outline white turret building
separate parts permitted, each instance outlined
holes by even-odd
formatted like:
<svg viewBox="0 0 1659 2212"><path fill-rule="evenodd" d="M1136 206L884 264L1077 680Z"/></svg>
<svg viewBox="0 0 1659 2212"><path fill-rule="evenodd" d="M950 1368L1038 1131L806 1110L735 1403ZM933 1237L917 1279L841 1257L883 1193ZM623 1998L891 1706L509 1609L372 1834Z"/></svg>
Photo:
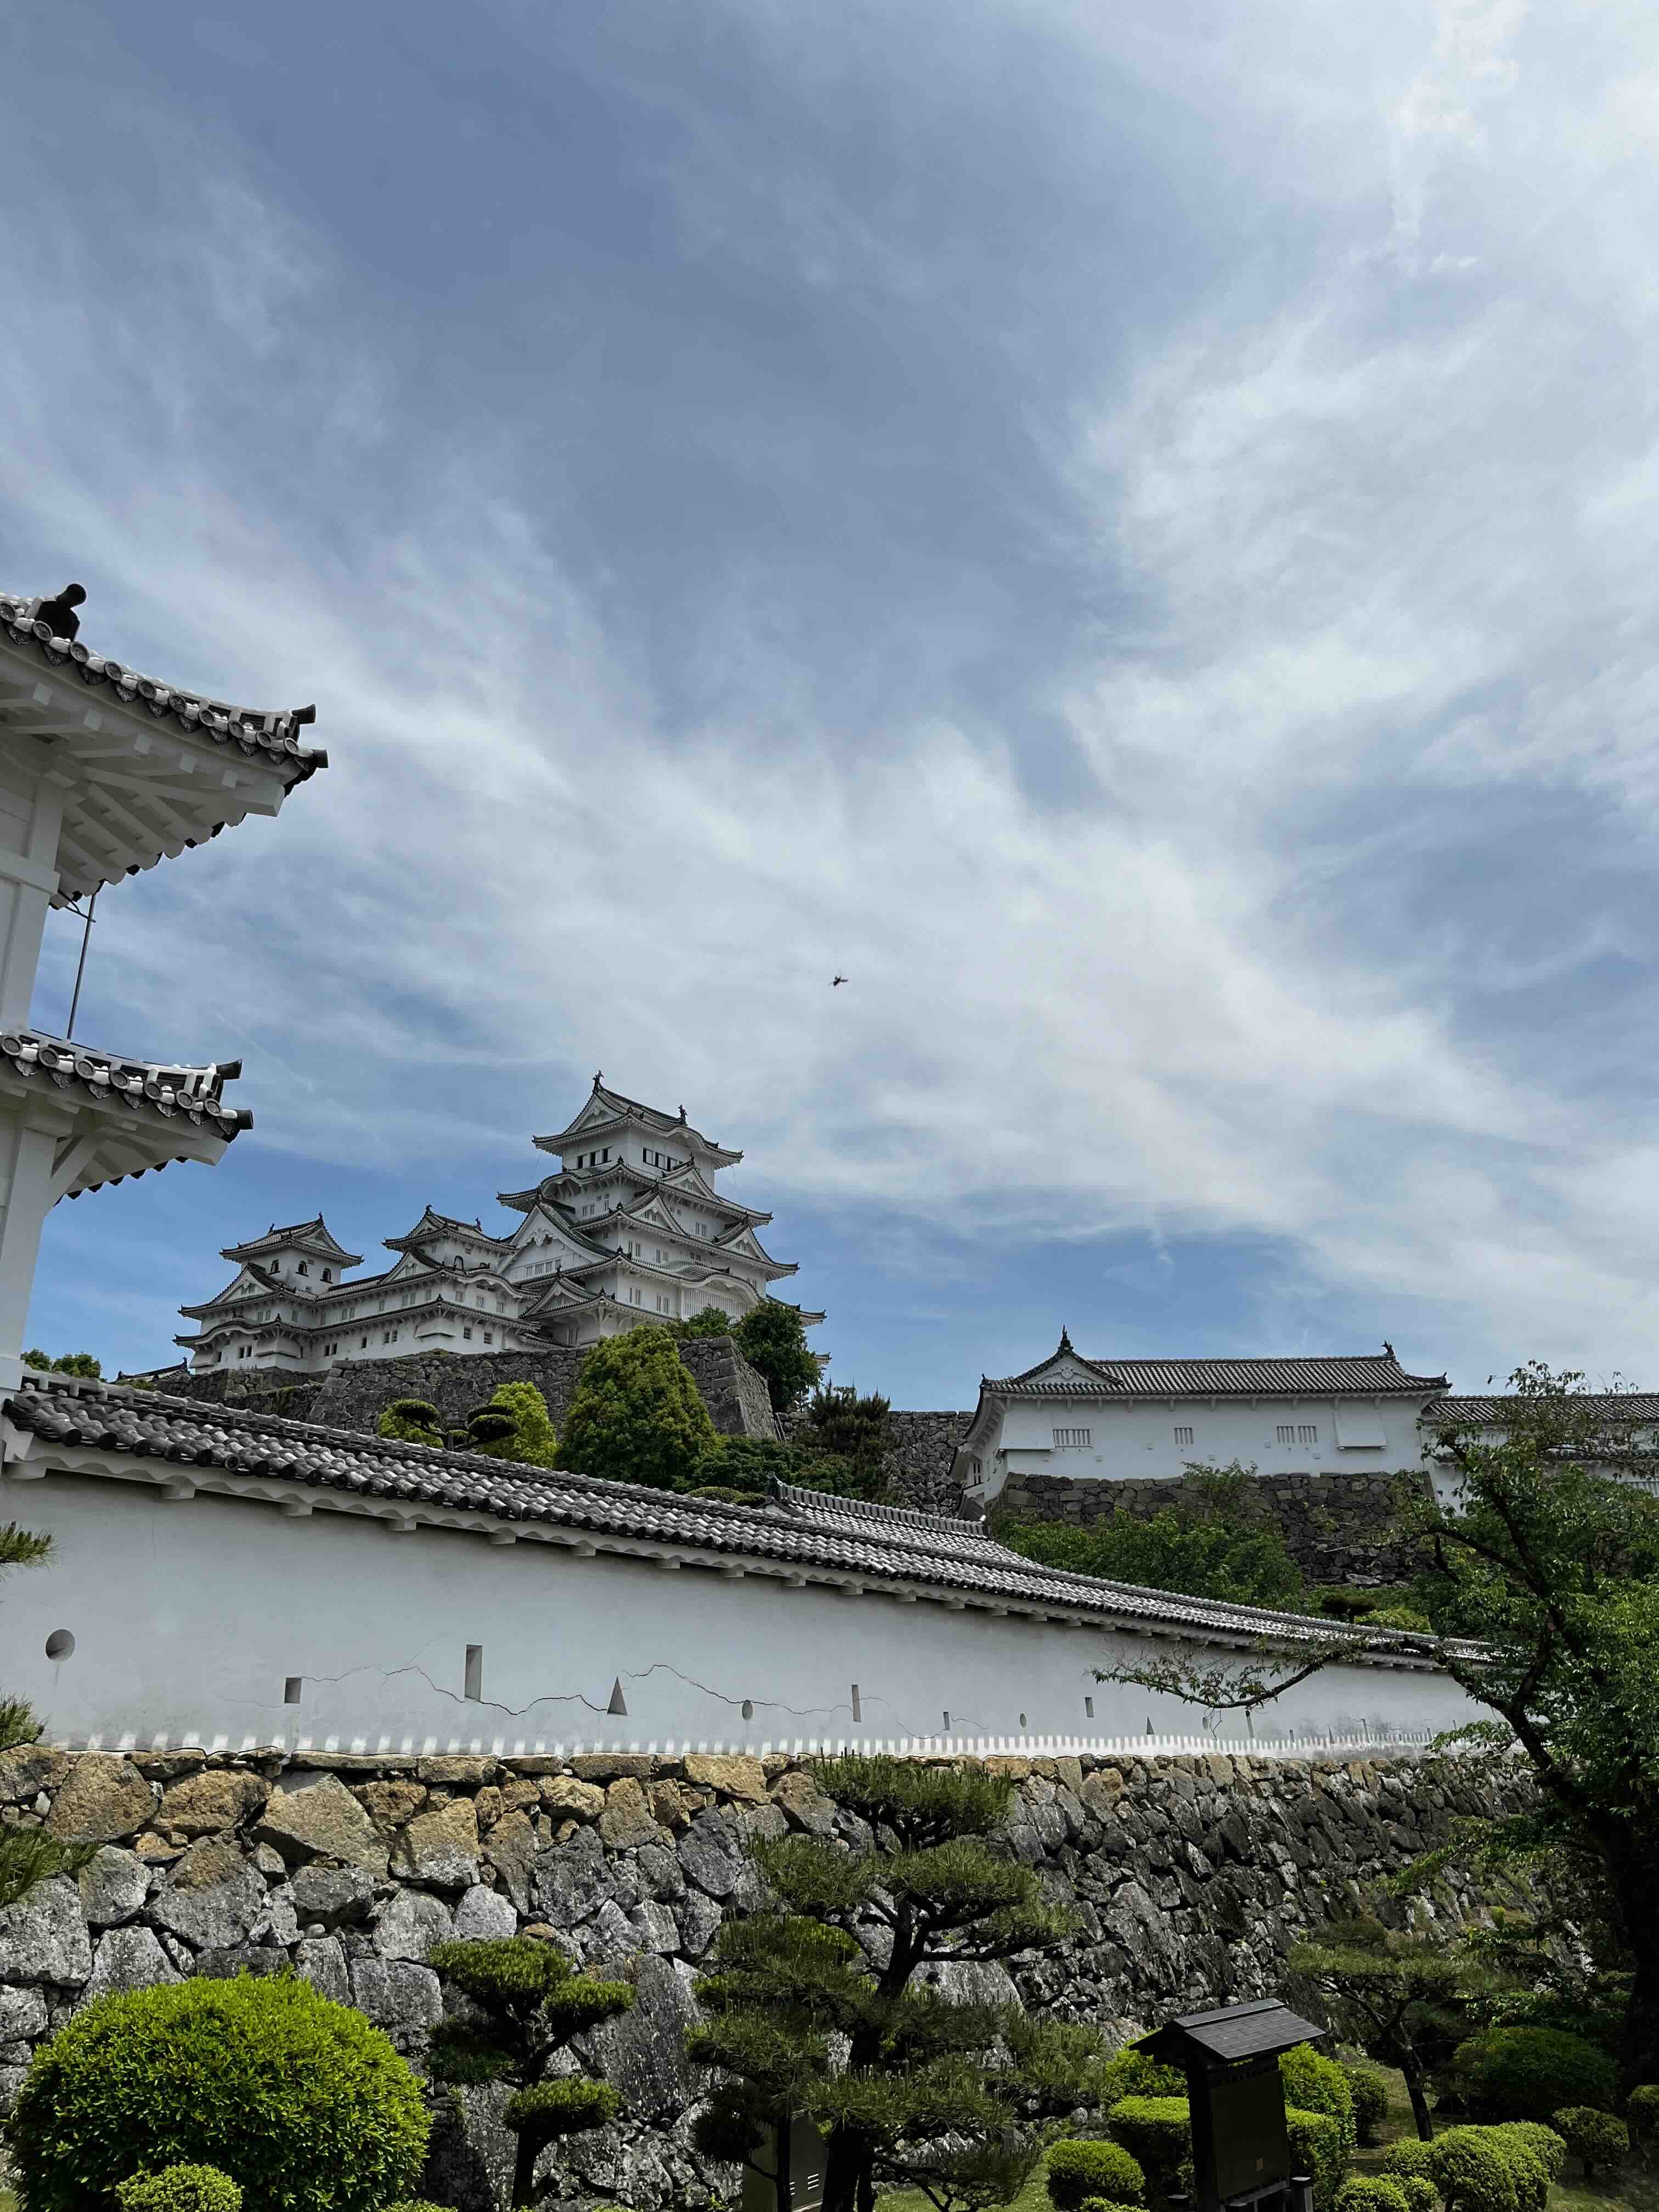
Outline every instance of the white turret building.
<svg viewBox="0 0 1659 2212"><path fill-rule="evenodd" d="M690 1127L685 1115L651 1108L605 1086L596 1074L590 1096L567 1127L532 1139L538 1149L559 1158L560 1169L524 1190L497 1194L522 1220L502 1236L428 1208L405 1235L383 1240L396 1261L376 1275L345 1279L362 1260L336 1242L320 1216L222 1249L239 1272L212 1300L180 1309L199 1328L178 1339L196 1373L265 1367L314 1375L344 1362L439 1351L468 1354L587 1345L651 1319L684 1320L710 1306L738 1321L797 1267L771 1259L755 1233L773 1218L715 1190L714 1177L743 1158Z"/></svg>
<svg viewBox="0 0 1659 2212"><path fill-rule="evenodd" d="M214 1163L252 1115L224 1102L222 1087L241 1072L235 1060L196 1066L167 1064L68 1041L32 1025L32 1003L47 910L92 901L101 889L206 841L252 812L275 816L289 790L326 763L326 755L298 742L313 708L269 712L240 708L152 680L90 650L77 636L83 589L71 585L53 599L0 594L0 1390L16 1385L42 1224L57 1200L182 1159Z"/></svg>

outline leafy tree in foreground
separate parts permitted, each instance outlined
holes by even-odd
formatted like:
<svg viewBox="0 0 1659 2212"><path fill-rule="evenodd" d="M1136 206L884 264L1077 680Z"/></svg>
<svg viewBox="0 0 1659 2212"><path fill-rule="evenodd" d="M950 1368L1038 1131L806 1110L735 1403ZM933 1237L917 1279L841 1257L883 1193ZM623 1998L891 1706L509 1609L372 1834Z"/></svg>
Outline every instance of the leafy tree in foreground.
<svg viewBox="0 0 1659 2212"><path fill-rule="evenodd" d="M0 1828L0 1907L15 1903L40 1882L60 1873L74 1873L88 1862L96 1846L64 1844L50 1837L43 1828ZM51 1554L52 1538L21 1529L15 1522L0 1526L0 1570L40 1565ZM0 1693L0 1753L36 1741L43 1726L27 1701Z"/></svg>
<svg viewBox="0 0 1659 2212"><path fill-rule="evenodd" d="M1468 1969L1443 1939L1392 1930L1373 1917L1361 1917L1330 1923L1320 1940L1295 1946L1285 1963L1341 2008L1344 2026L1370 2058L1399 2069L1405 2081L1419 2140L1429 2142L1434 2134L1427 2104L1428 2072L1464 2025L1454 2002Z"/></svg>
<svg viewBox="0 0 1659 2212"><path fill-rule="evenodd" d="M715 1443L717 1433L695 1381L680 1359L674 1339L666 1328L647 1325L598 1342L583 1359L566 1419L561 1456L562 1466L576 1473L672 1490L689 1485L698 1460Z"/></svg>
<svg viewBox="0 0 1659 2212"><path fill-rule="evenodd" d="M797 1309L775 1299L763 1298L731 1331L740 1352L766 1382L773 1411L779 1413L794 1407L819 1378L818 1361L805 1342L805 1325Z"/></svg>
<svg viewBox="0 0 1659 2212"><path fill-rule="evenodd" d="M878 1393L862 1395L850 1386L823 1386L815 1390L807 1406L807 1420L797 1432L801 1443L850 1464L855 1488L851 1494L878 1498L886 1487L885 1461L890 1441L890 1401Z"/></svg>
<svg viewBox="0 0 1659 2212"><path fill-rule="evenodd" d="M432 1948L428 1961L437 1973L472 2001L473 2015L448 2015L432 2030L428 2071L434 2079L456 2087L497 2081L513 2086L501 2118L518 2138L510 2203L515 2207L532 2203L536 2160L550 2142L603 2125L617 2112L622 2100L614 2088L583 2075L544 2079L549 2060L578 2036L632 2007L635 1995L629 1984L600 1981L577 1972L556 1944L528 1935L507 1940L445 1942Z"/></svg>
<svg viewBox="0 0 1659 2212"><path fill-rule="evenodd" d="M1655 1455L1639 1447L1632 1423L1607 1419L1604 1404L1585 1397L1580 1376L1533 1363L1516 1371L1501 1440L1487 1443L1478 1431L1447 1426L1430 1449L1459 1490L1447 1504L1402 1483L1398 1512L1425 1562L1415 1592L1440 1637L1437 1663L1492 1718L1460 1732L1486 1763L1494 1792L1523 1777L1534 1785L1528 1808L1475 1825L1463 1837L1464 1849L1516 1866L1559 1852L1582 1863L1604 1907L1613 1941L1632 1977L1619 2052L1625 2086L1659 2078L1659 1915L1652 1911L1654 1836L1659 1830L1659 1496L1648 1482ZM1258 1707L1318 1668L1353 1654L1355 1639L1339 1636L1300 1655L1262 1646L1254 1664L1218 1669L1189 1659L1107 1670L1102 1677L1158 1687L1218 1710ZM1384 1632L1359 1631L1361 1645ZM1625 1476L1593 1471L1613 1463Z"/></svg>
<svg viewBox="0 0 1659 2212"><path fill-rule="evenodd" d="M697 1986L707 2019L689 2038L690 2052L715 2075L696 2137L707 2154L742 2160L761 2172L769 2129L785 2144L792 2112L811 2118L826 2136L824 2212L866 2212L878 2186L915 2186L943 2212L1006 2204L1018 2194L1040 2154L1042 2120L1089 2101L1103 2049L1091 2028L1036 2020L1016 2006L951 2001L917 1977L933 1962L998 1960L1055 1944L1066 1925L1045 1901L1036 1875L998 1847L1014 1787L1007 1777L882 1758L822 1761L814 1771L821 1789L870 1825L871 1848L850 1854L834 1840L799 1835L756 1843L756 1856L778 1900L776 1910L726 1924L718 1939L712 1974ZM777 2180L780 2212L789 2202L787 2165Z"/></svg>
<svg viewBox="0 0 1659 2212"><path fill-rule="evenodd" d="M51 1357L38 1348L31 1348L21 1354L23 1364L37 1371L64 1373L91 1379L100 1379L102 1371L100 1361L89 1352L81 1352Z"/></svg>
<svg viewBox="0 0 1659 2212"><path fill-rule="evenodd" d="M1121 1511L1086 1527L1000 1522L995 1533L1009 1548L1055 1567L1138 1585L1240 1603L1280 1607L1294 1603L1302 1592L1302 1579L1276 1521L1262 1510L1254 1489L1255 1472L1235 1462L1226 1469L1191 1468L1189 1492L1143 1522Z"/></svg>
<svg viewBox="0 0 1659 2212"><path fill-rule="evenodd" d="M550 1468L559 1466L558 1443L543 1394L532 1382L524 1381L499 1383L488 1403L474 1409L453 1440L459 1448L494 1458L538 1467Z"/></svg>

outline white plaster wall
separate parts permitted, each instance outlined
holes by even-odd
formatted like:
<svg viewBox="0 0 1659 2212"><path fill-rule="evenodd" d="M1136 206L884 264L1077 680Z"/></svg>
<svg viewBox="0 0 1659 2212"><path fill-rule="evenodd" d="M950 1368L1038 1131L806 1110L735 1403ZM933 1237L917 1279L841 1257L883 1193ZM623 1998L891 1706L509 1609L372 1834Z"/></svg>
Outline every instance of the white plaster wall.
<svg viewBox="0 0 1659 2212"><path fill-rule="evenodd" d="M1096 1682L1092 1667L1169 1645L984 1612L719 1573L528 1542L497 1548L483 1534L425 1528L395 1536L386 1524L319 1507L308 1519L285 1519L276 1506L205 1495L169 1502L147 1484L56 1474L37 1482L6 1480L0 1513L55 1537L52 1559L9 1583L4 1601L6 1689L31 1698L54 1741L398 1749L474 1744L512 1752L584 1741L771 1743L830 1735L866 1740L940 1733L948 1710L953 1735L1190 1733L1203 1726L1201 1711L1178 1700ZM1435 1674L1334 1668L1289 1692L1257 1723L1257 1734L1409 1730L1452 1726L1472 1716L1458 1692ZM462 1698L465 1646L483 1645L484 1704ZM48 1661L46 1638L63 1628L76 1638L71 1658ZM626 1719L605 1712L618 1678L629 1707ZM284 1677L303 1677L301 1704L283 1704ZM1227 1715L1220 1733L1243 1736L1241 1717ZM859 1684L862 1723L852 1721L852 1684Z"/></svg>
<svg viewBox="0 0 1659 2212"><path fill-rule="evenodd" d="M1368 1471L1416 1466L1421 1451L1417 1399L1380 1400L1374 1405L1289 1397L1241 1403L1197 1399L1123 1404L1107 1400L1014 1401L1006 1409L1001 1433L978 1453L992 1481L994 1456L1000 1447L1009 1470L1048 1474L1073 1480L1120 1480L1179 1476L1188 1462L1255 1463L1261 1473ZM1379 1420L1386 1440L1379 1447L1340 1447L1335 1426L1340 1410ZM1274 1432L1279 1425L1316 1427L1317 1443L1279 1443ZM1054 1447L1054 1431L1079 1428L1092 1431L1088 1447ZM1178 1425L1193 1430L1192 1444L1176 1444L1174 1431Z"/></svg>

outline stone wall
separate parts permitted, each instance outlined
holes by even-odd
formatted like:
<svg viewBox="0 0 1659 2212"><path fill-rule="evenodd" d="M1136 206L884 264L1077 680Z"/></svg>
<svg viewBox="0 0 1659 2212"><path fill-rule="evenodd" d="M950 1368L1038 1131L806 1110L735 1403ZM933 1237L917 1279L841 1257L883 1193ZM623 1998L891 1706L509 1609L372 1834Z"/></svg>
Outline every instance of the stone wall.
<svg viewBox="0 0 1659 2212"><path fill-rule="evenodd" d="M0 1754L0 1818L100 1846L79 1879L57 1878L0 1914L0 2092L10 2097L32 2048L93 1995L185 1976L295 1971L382 2025L417 2065L446 1996L425 1956L439 1938L550 1930L584 1964L634 1982L635 2008L597 2032L593 2052L628 2100L627 2121L555 2154L553 2203L620 2202L647 2212L705 2198L725 2177L701 2167L686 2134L696 2089L682 2054L695 1984L724 1915L753 1906L761 1894L749 1841L795 1829L864 1842L862 1823L822 1796L809 1770L784 1756L394 1757L344 1754L66 1753L33 1746ZM1351 1900L1352 1885L1392 1872L1444 1838L1453 1816L1492 1809L1453 1760L1280 1761L1219 1757L1006 1759L1019 1786L1010 1846L1076 1911L1076 1934L1055 1954L963 1971L963 1988L1124 2030L1169 2010L1273 1992L1286 1946ZM471 2091L466 2122L441 2121L422 2194L483 2212L509 2159L491 2092Z"/></svg>
<svg viewBox="0 0 1659 2212"><path fill-rule="evenodd" d="M469 1356L441 1353L343 1364L324 1376L293 1377L267 1370L240 1375L220 1370L179 1378L174 1371L158 1375L162 1388L205 1402L246 1407L345 1431L373 1432L380 1411L394 1397L416 1397L435 1404L447 1426L457 1425L501 1382L531 1381L542 1390L556 1426L562 1424L585 1352L549 1346L545 1350ZM765 1384L730 1338L688 1339L678 1345L681 1359L698 1384L717 1430L723 1433L772 1437L777 1432Z"/></svg>
<svg viewBox="0 0 1659 2212"><path fill-rule="evenodd" d="M1392 1530L1394 1472L1277 1474L1257 1477L1251 1487L1279 1524L1290 1554L1309 1581L1316 1584L1404 1585L1415 1573L1410 1550ZM1083 1481L1037 1474L1012 1475L995 1504L996 1518L1085 1526L1121 1511L1145 1521L1186 1494L1197 1500L1198 1491L1182 1480ZM1426 1486L1426 1477L1412 1469L1413 1479Z"/></svg>

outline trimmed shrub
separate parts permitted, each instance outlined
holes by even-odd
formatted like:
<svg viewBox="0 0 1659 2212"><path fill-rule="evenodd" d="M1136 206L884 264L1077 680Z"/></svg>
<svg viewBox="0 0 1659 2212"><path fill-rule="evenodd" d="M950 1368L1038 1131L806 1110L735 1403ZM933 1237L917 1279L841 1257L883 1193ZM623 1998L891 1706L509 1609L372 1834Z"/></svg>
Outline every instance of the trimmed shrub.
<svg viewBox="0 0 1659 2212"><path fill-rule="evenodd" d="M1592 2179L1599 2172L1616 2169L1629 2156L1630 2133L1625 2123L1607 2112L1589 2106L1563 2108L1553 2114L1553 2124L1573 2154L1580 2159L1586 2178Z"/></svg>
<svg viewBox="0 0 1659 2212"><path fill-rule="evenodd" d="M384 1439L419 1443L436 1448L446 1441L438 1409L433 1403L412 1396L392 1400L380 1413L376 1424L377 1434Z"/></svg>
<svg viewBox="0 0 1659 2212"><path fill-rule="evenodd" d="M1435 2183L1426 2173L1406 2172L1391 2177L1406 2195L1409 2212L1438 2212L1439 2197Z"/></svg>
<svg viewBox="0 0 1659 2212"><path fill-rule="evenodd" d="M1386 2176L1367 2177L1351 2176L1339 2187L1334 2202L1334 2212L1412 2212L1406 2191L1400 2179Z"/></svg>
<svg viewBox="0 0 1659 2212"><path fill-rule="evenodd" d="M1140 2208L1133 2206L1125 2206L1102 2197L1091 2197L1085 2199L1079 2212L1140 2212Z"/></svg>
<svg viewBox="0 0 1659 2212"><path fill-rule="evenodd" d="M1616 2070L1611 2057L1583 2038L1559 2030L1528 2026L1495 2027L1457 2046L1452 2067L1471 2106L1484 2118L1497 2120L1535 2119L1540 2113L1583 2105L1607 2110L1615 2100Z"/></svg>
<svg viewBox="0 0 1659 2212"><path fill-rule="evenodd" d="M240 2182L245 2212L377 2212L416 2184L423 2166L429 2119L419 2084L387 2038L356 2011L323 1997L299 1978L240 1977L229 1980L200 1978L103 1996L86 2007L33 2055L4 2131L14 2164L19 2212L82 2212L89 2203L105 2202L140 2167L196 2163L221 2166Z"/></svg>
<svg viewBox="0 0 1659 2212"><path fill-rule="evenodd" d="M552 1469L559 1465L558 1442L542 1391L532 1382L522 1381L499 1383L487 1403L473 1410L455 1440L461 1448L496 1459Z"/></svg>
<svg viewBox="0 0 1659 2212"><path fill-rule="evenodd" d="M681 1362L673 1338L663 1328L648 1324L599 1341L586 1353L568 1411L562 1443L562 1464L572 1472L667 1490L690 1484L700 1458L714 1445L717 1432L693 1377Z"/></svg>
<svg viewBox="0 0 1659 2212"><path fill-rule="evenodd" d="M1413 2139L1406 2139L1389 2145L1383 2151L1379 2165L1382 2172L1396 2176L1416 2175L1433 2179L1433 2144Z"/></svg>
<svg viewBox="0 0 1659 2212"><path fill-rule="evenodd" d="M1130 2095L1119 2100L1108 2112L1105 2123L1109 2136L1134 2158L1158 2194L1166 2196L1182 2163L1191 2156L1188 2101L1184 2096Z"/></svg>
<svg viewBox="0 0 1659 2212"><path fill-rule="evenodd" d="M234 2179L216 2166L203 2165L173 2165L159 2172L137 2176L118 2185L116 2194L122 2212L241 2212L242 2191Z"/></svg>
<svg viewBox="0 0 1659 2212"><path fill-rule="evenodd" d="M1387 2087L1382 2077L1370 2068L1350 2064L1343 2069L1350 2090L1358 2143L1370 2147L1378 2142L1380 2129L1386 2120L1389 2103Z"/></svg>
<svg viewBox="0 0 1659 2212"><path fill-rule="evenodd" d="M1659 2140L1659 2084L1644 2084L1632 2090L1626 2102L1626 2114L1632 2135L1644 2143Z"/></svg>
<svg viewBox="0 0 1659 2212"><path fill-rule="evenodd" d="M1548 2181L1553 2184L1559 2180L1565 2166L1567 2147L1561 2136L1554 2128L1535 2121L1516 2121L1504 2124L1495 2131L1506 2138L1524 2144L1544 2166Z"/></svg>
<svg viewBox="0 0 1659 2212"><path fill-rule="evenodd" d="M1182 2069L1156 2062L1133 2047L1126 2046L1115 2052L1100 2070L1098 2102L1104 2108L1127 2097L1174 2097L1184 2100L1188 2091L1185 2075Z"/></svg>
<svg viewBox="0 0 1659 2212"><path fill-rule="evenodd" d="M1427 2147L1432 2154L1432 2174L1447 2212L1520 2212L1513 2163L1490 2130L1460 2125L1445 2131Z"/></svg>
<svg viewBox="0 0 1659 2212"><path fill-rule="evenodd" d="M1304 2043L1280 2055L1279 2064L1287 2106L1305 2112L1322 2113L1336 2122L1340 2134L1340 2152L1345 2169L1358 2143L1352 2089L1346 2075L1340 2064Z"/></svg>
<svg viewBox="0 0 1659 2212"><path fill-rule="evenodd" d="M1087 2198L1102 2198L1138 2204L1145 2196L1146 2176L1138 2160L1117 2142L1059 2140L1049 2148L1047 2172L1047 2193L1058 2212L1079 2212Z"/></svg>
<svg viewBox="0 0 1659 2212"><path fill-rule="evenodd" d="M1325 2113L1309 2112L1287 2105L1285 2118L1294 2169L1308 2172L1312 2177L1314 2201L1320 2212L1329 2212L1346 2172L1347 2155L1340 2122Z"/></svg>

